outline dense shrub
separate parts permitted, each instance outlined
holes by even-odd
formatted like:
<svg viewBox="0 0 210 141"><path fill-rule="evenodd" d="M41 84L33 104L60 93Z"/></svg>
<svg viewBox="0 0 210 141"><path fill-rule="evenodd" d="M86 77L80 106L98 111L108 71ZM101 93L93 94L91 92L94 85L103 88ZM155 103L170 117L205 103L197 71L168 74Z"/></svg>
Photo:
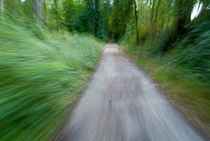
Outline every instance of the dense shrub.
<svg viewBox="0 0 210 141"><path fill-rule="evenodd" d="M0 21L0 103L0 141L9 141L13 140L20 141L40 141L47 140L55 131L62 121L70 105L75 101L75 97L83 87L90 73L95 67L98 61L102 51L102 44L93 38L86 35L69 35L66 33L57 33L53 34L40 32L33 32L33 28L28 28L5 19Z"/></svg>

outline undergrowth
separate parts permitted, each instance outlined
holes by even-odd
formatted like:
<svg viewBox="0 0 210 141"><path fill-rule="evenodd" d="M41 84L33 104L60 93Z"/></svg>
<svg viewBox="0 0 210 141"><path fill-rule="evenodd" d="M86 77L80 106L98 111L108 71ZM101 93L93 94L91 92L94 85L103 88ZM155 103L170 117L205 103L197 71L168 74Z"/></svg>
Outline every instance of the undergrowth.
<svg viewBox="0 0 210 141"><path fill-rule="evenodd" d="M149 40L149 39L145 42L139 45L140 46L133 45L127 41L124 41L121 43L125 52L135 59L137 64L150 74L154 80L158 82L163 89L176 106L196 125L203 129L210 138L210 92L210 57L210 31L209 22L206 21L193 26L190 30L186 37L177 41L171 48L168 52L163 52L162 48L162 44L158 44L162 41L161 36L154 37L157 39Z"/></svg>
<svg viewBox="0 0 210 141"><path fill-rule="evenodd" d="M60 125L69 109L69 106L75 101L78 96L78 94L84 87L87 80L94 69L101 55L103 43L88 35L73 35L63 32L48 33L47 31L41 30L38 26L34 25L27 26L28 21L23 19L11 20L9 18L5 18L0 21L0 103L0 141L43 141L48 140Z"/></svg>

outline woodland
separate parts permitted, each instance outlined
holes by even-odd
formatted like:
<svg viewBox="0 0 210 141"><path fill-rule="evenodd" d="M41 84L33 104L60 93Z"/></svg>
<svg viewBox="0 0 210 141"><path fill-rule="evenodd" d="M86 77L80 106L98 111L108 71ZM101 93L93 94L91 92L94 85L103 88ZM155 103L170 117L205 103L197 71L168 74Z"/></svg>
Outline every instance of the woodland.
<svg viewBox="0 0 210 141"><path fill-rule="evenodd" d="M115 42L119 44L121 49L125 52L146 72L155 80L166 93L167 97L180 109L184 112L188 119L195 123L201 130L210 136L210 43L210 0L0 0L0 122L0 141L49 141L58 130L69 111L69 109L79 97L79 94L84 87L98 63L102 54L105 42Z"/></svg>

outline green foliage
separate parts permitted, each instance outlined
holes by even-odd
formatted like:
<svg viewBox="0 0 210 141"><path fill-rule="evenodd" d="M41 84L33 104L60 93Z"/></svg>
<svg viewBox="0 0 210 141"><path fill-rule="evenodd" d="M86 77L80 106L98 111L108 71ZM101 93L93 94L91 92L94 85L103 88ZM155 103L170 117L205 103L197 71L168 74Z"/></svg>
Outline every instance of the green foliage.
<svg viewBox="0 0 210 141"><path fill-rule="evenodd" d="M194 27L192 30L185 39L177 44L177 48L173 50L175 51L177 55L176 54L172 60L174 66L175 65L181 65L183 64L189 68L190 68L192 77L194 77L200 80L207 84L210 83L210 57L209 59L210 53L210 46L209 48L210 40L210 22L206 21L205 21L200 24ZM183 47L185 48L183 51Z"/></svg>
<svg viewBox="0 0 210 141"><path fill-rule="evenodd" d="M130 17L133 10L133 0L126 0L122 1L118 0L114 0L113 4L112 11L111 15L109 19L109 32L111 37L110 38L114 40L118 40L122 38L122 36L124 36L126 30L131 18Z"/></svg>
<svg viewBox="0 0 210 141"><path fill-rule="evenodd" d="M13 140L43 140L47 139L59 124L60 119L65 113L69 104L73 102L76 95L80 90L88 76L95 66L101 52L100 48L101 44L91 37L82 34L91 34L100 39L104 40L119 41L123 44L130 45L125 49L138 60L141 59L138 63L149 71L153 70L154 78L162 82L165 87L176 97L179 97L177 101L181 101L187 105L191 105L190 110L195 111L200 114L201 120L207 121L209 126L209 112L204 113L209 105L210 63L210 23L209 0L27 0L23 1L19 0L4 0L3 4L0 8L0 75L1 79L0 88L1 105L0 112L0 120L4 122L0 126L0 135L4 141ZM198 17L192 20L191 17L193 8L197 3L200 7L201 11ZM71 32L70 36L65 32ZM76 35L79 33L83 35Z"/></svg>
<svg viewBox="0 0 210 141"><path fill-rule="evenodd" d="M138 4L142 7L139 10L140 20L139 18L140 23L138 27L140 31L140 44L136 46L135 41L134 27L130 25L121 43L126 47L123 49L136 59L138 64L148 72L150 72L153 77L169 95L173 102L178 106L176 107L184 109L188 116L192 116L196 115L196 119L203 131L210 136L209 134L210 128L210 114L209 110L210 98L209 92L210 88L210 38L210 31L209 10L205 8L210 3L206 1L200 1L200 6L203 5L201 12L198 17L192 20L190 18L193 8L193 6L198 2L194 0L185 1L181 0L175 0L174 2L166 0L161 0L153 1L154 3L149 5L140 0Z"/></svg>
<svg viewBox="0 0 210 141"><path fill-rule="evenodd" d="M5 19L0 21L0 76L1 80L0 85L0 136L1 141L32 141L48 140L60 125L70 105L74 102L77 95L80 92L89 76L95 67L98 61L102 51L101 49L102 45L92 37L85 35L70 35L66 33L56 33L52 34L40 32L42 38L38 38L36 34L27 27L21 26L10 20Z"/></svg>
<svg viewBox="0 0 210 141"><path fill-rule="evenodd" d="M138 0L139 4L141 8L139 14L141 15L140 20L139 30L143 32L140 33L140 42L141 46L137 47L138 52L139 56L143 56L145 58L162 58L162 60L168 60L164 63L171 66L182 66L189 70L190 70L189 77L194 77L200 81L204 81L203 84L209 84L210 82L209 72L210 66L210 58L207 56L210 56L209 45L210 44L209 39L210 24L209 17L209 10L204 6L203 7L199 16L195 20L190 20L191 14L194 6L198 2L194 0L185 1L179 0L173 1L164 0L150 1L150 3L146 3L140 0ZM126 33L123 42L133 44L135 40L134 39L134 27L130 25L130 29ZM205 1L201 1L203 5L208 5Z"/></svg>

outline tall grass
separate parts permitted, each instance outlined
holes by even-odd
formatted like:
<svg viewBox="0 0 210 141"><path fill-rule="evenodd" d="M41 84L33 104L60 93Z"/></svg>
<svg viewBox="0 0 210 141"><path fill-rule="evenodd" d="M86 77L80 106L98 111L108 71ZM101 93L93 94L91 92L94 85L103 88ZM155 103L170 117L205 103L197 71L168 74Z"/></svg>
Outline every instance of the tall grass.
<svg viewBox="0 0 210 141"><path fill-rule="evenodd" d="M36 30L39 28L34 25L34 28L30 27L22 26L15 21L6 18L0 21L0 141L43 141L48 140L57 129L60 124L63 120L64 116L69 109L69 107L76 99L77 95L83 88L90 74L94 69L98 61L102 51L102 43L101 43L92 37L85 35L70 35L67 33L57 33L51 34ZM27 23L27 20L22 22Z"/></svg>

